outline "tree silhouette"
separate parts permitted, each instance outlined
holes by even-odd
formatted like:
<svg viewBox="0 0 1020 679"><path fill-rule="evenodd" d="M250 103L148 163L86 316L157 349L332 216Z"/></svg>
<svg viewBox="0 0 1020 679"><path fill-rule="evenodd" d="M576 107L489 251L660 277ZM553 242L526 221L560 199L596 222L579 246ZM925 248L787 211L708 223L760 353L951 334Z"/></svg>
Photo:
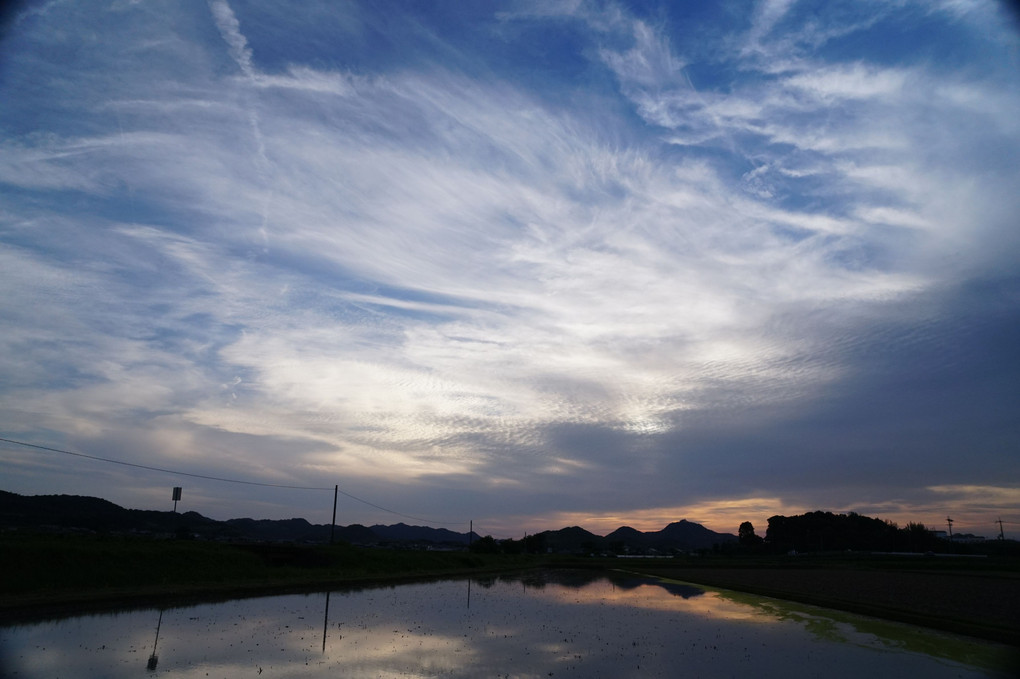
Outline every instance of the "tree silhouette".
<svg viewBox="0 0 1020 679"><path fill-rule="evenodd" d="M500 552L499 545L491 535L487 535L474 541L470 547L470 552L477 553L494 554Z"/></svg>
<svg viewBox="0 0 1020 679"><path fill-rule="evenodd" d="M752 522L745 521L740 524L738 531L738 539L740 544L744 546L756 546L762 542L762 538L756 535Z"/></svg>

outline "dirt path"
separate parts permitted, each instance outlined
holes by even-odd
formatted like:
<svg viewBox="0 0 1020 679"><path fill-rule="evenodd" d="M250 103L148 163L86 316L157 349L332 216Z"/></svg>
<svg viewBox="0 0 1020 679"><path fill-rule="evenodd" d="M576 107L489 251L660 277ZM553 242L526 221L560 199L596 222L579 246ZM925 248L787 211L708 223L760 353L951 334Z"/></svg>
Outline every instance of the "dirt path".
<svg viewBox="0 0 1020 679"><path fill-rule="evenodd" d="M1020 579L1014 574L971 574L893 571L809 569L675 568L654 571L659 576L808 603L947 630L1020 646Z"/></svg>

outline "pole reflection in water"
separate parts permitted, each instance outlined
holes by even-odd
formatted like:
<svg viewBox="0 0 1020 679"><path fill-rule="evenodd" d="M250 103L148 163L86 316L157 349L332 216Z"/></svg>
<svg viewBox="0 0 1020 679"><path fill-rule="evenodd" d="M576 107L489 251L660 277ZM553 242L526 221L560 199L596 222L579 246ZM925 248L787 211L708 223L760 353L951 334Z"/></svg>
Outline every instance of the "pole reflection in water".
<svg viewBox="0 0 1020 679"><path fill-rule="evenodd" d="M572 677L621 676L673 677L679 675L782 677L793 676L857 677L866 672L877 676L994 677L1010 658L1002 646L827 610L632 576L609 577L599 573L554 571L472 579L454 580L365 589L351 589L312 594L267 597L172 609L159 613L155 643L149 626L154 609L0 628L0 650L12 677L136 678L138 655L149 656L149 670L191 676L256 676L321 677L411 676L416 677L538 676ZM328 635L331 606L336 619L344 634ZM160 629L163 617L168 618L168 630ZM332 593L342 601L334 606Z"/></svg>
<svg viewBox="0 0 1020 679"><path fill-rule="evenodd" d="M325 653L326 649L326 643L328 623L330 597L331 591L326 591L324 619L322 641L322 652Z"/></svg>
<svg viewBox="0 0 1020 679"><path fill-rule="evenodd" d="M152 671L156 670L158 662L158 657L156 652L158 643L159 635L163 613L163 609L160 609L156 630L155 639L153 645L152 652L147 661L147 670Z"/></svg>

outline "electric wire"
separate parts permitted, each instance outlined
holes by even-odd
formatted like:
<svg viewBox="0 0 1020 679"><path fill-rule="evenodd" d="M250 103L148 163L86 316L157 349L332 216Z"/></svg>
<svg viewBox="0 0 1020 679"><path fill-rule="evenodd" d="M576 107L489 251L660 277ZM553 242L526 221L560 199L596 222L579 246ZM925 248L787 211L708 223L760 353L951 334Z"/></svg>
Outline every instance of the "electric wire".
<svg viewBox="0 0 1020 679"><path fill-rule="evenodd" d="M282 488L300 490L333 490L333 488L299 486L276 484L239 480L192 473L145 465L80 453L4 438L0 438L0 441L43 450L115 464L171 474L224 482L266 487Z"/></svg>
<svg viewBox="0 0 1020 679"><path fill-rule="evenodd" d="M323 491L334 491L351 499L379 510L401 517L440 526L459 525L455 522L436 521L421 517L405 514L382 506L348 493L337 486L333 487L318 487L275 484L242 480L192 473L129 462L71 451L0 437L0 441L21 446L114 464L176 475L215 481L253 486L300 490Z"/></svg>

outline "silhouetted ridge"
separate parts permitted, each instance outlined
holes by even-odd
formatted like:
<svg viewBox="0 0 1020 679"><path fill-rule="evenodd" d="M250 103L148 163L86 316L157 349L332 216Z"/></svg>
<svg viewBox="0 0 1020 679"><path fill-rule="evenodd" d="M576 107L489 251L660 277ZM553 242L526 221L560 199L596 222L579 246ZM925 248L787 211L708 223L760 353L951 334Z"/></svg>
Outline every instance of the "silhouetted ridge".
<svg viewBox="0 0 1020 679"><path fill-rule="evenodd" d="M709 549L716 545L735 541L737 536L712 531L697 523L682 520L671 524L659 531L643 532L628 526L623 526L602 537L576 526L537 534L537 538L543 539L545 546L555 552L636 554L663 553Z"/></svg>
<svg viewBox="0 0 1020 679"><path fill-rule="evenodd" d="M23 496L0 490L0 528L27 528L48 530L146 534L158 536L196 537L201 539L321 543L328 542L332 532L334 539L354 544L429 547L458 547L481 538L441 528L415 526L399 523L390 526L374 525L369 528L359 524L332 527L327 524L313 524L302 518L279 520L243 518L217 521L193 511L181 512L127 509L101 498L66 495ZM520 542L502 541L530 551L588 553L612 551L619 554L704 549L719 543L735 541L736 536L714 532L696 523L683 520L667 526L660 531L646 533L624 526L603 537L577 526L535 534Z"/></svg>
<svg viewBox="0 0 1020 679"><path fill-rule="evenodd" d="M162 532L173 533L188 525L208 525L215 522L194 512L183 514L144 510L126 509L106 500L93 497L62 495L22 496L0 490L0 525L5 527L68 528L99 532Z"/></svg>
<svg viewBox="0 0 1020 679"><path fill-rule="evenodd" d="M443 528L436 528L417 526L411 526L401 523L387 526L381 525L374 525L369 529L383 540L400 541L420 541L438 543L468 543L468 533L459 533Z"/></svg>
<svg viewBox="0 0 1020 679"><path fill-rule="evenodd" d="M314 525L302 518L295 518L284 520L256 520L247 518L229 520L223 523L237 530L238 534L242 536L258 536L259 540L282 541L315 542L328 542L330 526L326 525Z"/></svg>
<svg viewBox="0 0 1020 679"><path fill-rule="evenodd" d="M573 526L554 531L548 531L538 534L544 538L546 548L555 552L591 552L601 550L601 544L602 538L578 526Z"/></svg>
<svg viewBox="0 0 1020 679"><path fill-rule="evenodd" d="M371 544L378 541L379 537L369 528L360 524L353 524L345 527L337 526L335 530L334 539L353 544Z"/></svg>
<svg viewBox="0 0 1020 679"><path fill-rule="evenodd" d="M167 511L126 509L104 499L86 496L56 495L25 496L0 490L0 529L25 528L45 530L143 534L212 539L281 542L329 542L331 532L335 540L364 545L384 543L415 543L419 546L466 545L469 540L468 534L447 530L401 524L368 528L359 524L332 527L327 524L312 524L302 517L280 520L241 518L217 521L193 511L178 513Z"/></svg>
<svg viewBox="0 0 1020 679"><path fill-rule="evenodd" d="M604 537L606 541L621 541L625 542L642 540L645 534L638 530L628 526L622 526Z"/></svg>
<svg viewBox="0 0 1020 679"><path fill-rule="evenodd" d="M671 523L661 530L656 532L646 533L647 538L653 547L660 546L666 548L679 544L684 545L683 549L694 550L710 548L716 544L732 541L734 536L727 534L721 534L710 530L699 524L685 520Z"/></svg>

